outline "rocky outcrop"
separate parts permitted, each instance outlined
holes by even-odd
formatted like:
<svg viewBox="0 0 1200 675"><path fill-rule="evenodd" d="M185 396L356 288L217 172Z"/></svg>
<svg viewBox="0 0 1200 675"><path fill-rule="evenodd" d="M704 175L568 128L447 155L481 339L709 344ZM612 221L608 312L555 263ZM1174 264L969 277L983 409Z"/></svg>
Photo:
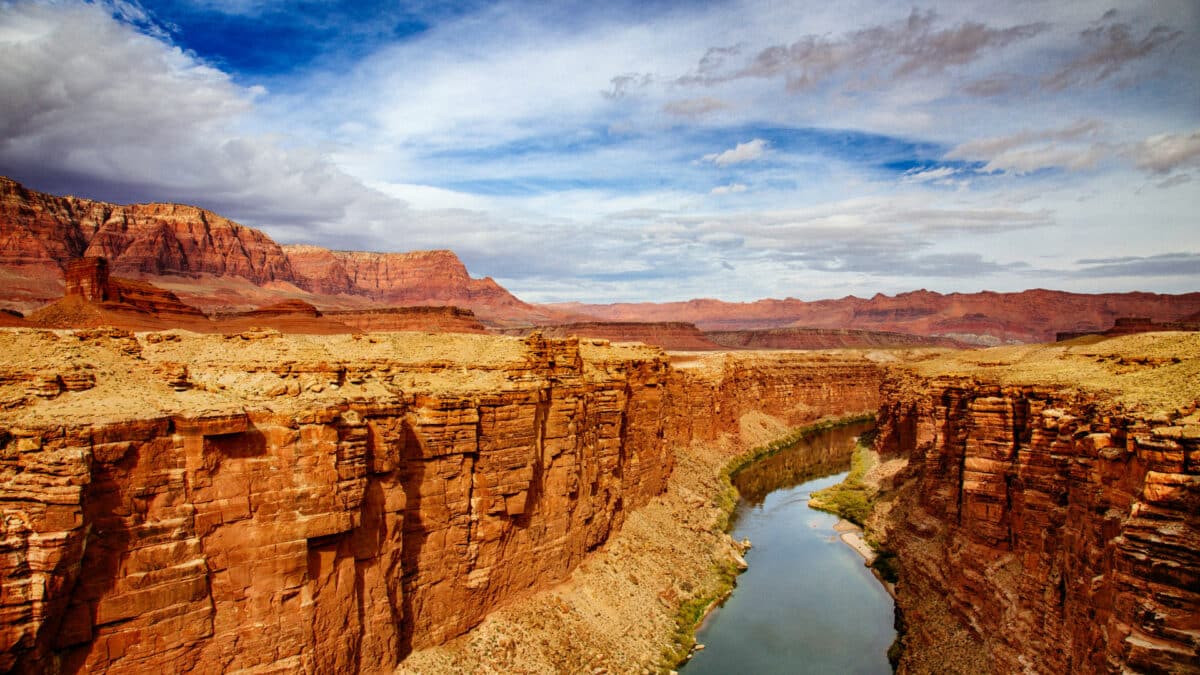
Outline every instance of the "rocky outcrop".
<svg viewBox="0 0 1200 675"><path fill-rule="evenodd" d="M450 251L421 251L405 253L373 253L330 250L312 246L280 246L264 233L196 207L174 204L118 205L73 197L59 197L29 190L12 180L0 177L0 269L13 277L0 300L18 308L31 308L59 297L65 267L72 261L85 257L106 257L114 274L145 279L191 279L188 297L196 303L221 307L261 305L270 292L280 289L316 306L350 308L367 303L379 305L452 305L474 308L480 316L501 323L534 323L557 316L520 301L490 278L472 279L461 261Z"/></svg>
<svg viewBox="0 0 1200 675"><path fill-rule="evenodd" d="M582 322L503 330L505 334L523 336L536 331L548 337L565 337L574 336L609 340L615 342L639 342L669 350L684 351L717 351L722 347L710 340L692 324L680 322Z"/></svg>
<svg viewBox="0 0 1200 675"><path fill-rule="evenodd" d="M903 566L897 596L908 629L902 672L1088 673L1099 672L1195 672L1200 670L1200 487L1200 417L1195 408L1200 395L1195 376L1200 349L1194 340L1173 337L1175 348L1158 357L1131 357L1111 381L1125 398L1068 380L1049 384L1043 370L994 372L983 364L968 375L928 366L920 375L897 370L885 381L876 448L884 454L909 461L882 521L886 546L896 552ZM1131 399L1139 382L1154 382L1152 391L1164 410ZM1079 353L1061 349L1048 353L1048 360L1080 359ZM1164 400L1177 373L1186 380ZM1098 364L1116 361L1099 352Z"/></svg>
<svg viewBox="0 0 1200 675"><path fill-rule="evenodd" d="M662 492L674 462L673 447L736 429L740 412L770 407L795 420L876 403L879 367L857 356L794 362L782 357L711 358L672 366L658 349L545 338L404 334L291 338L267 330L220 336L102 330L70 333L0 331L0 512L2 519L0 668L21 672L239 670L326 672L387 670L412 649L435 645L468 630L492 609L559 582L621 526L628 513ZM837 385L827 381L834 370L847 376Z"/></svg>
<svg viewBox="0 0 1200 675"><path fill-rule="evenodd" d="M1052 342L1059 331L1095 332L1112 325L1117 316L1146 316L1156 321L1173 321L1200 310L1200 293L1167 295L1149 293L1081 294L1038 289L1014 293L979 292L943 294L922 290L890 296L878 294L868 299L854 297L808 302L796 299L769 299L746 303L731 303L708 299L671 303L630 303L606 305L562 304L549 307L610 321L687 321L705 331L754 330L793 327L859 329L944 337L979 345L995 345L1011 342Z"/></svg>
<svg viewBox="0 0 1200 675"><path fill-rule="evenodd" d="M947 347L960 348L969 346L954 339L923 336L891 332L848 329L813 328L779 328L762 330L712 331L703 334L710 340L723 347L741 349L799 349L878 348Z"/></svg>
<svg viewBox="0 0 1200 675"><path fill-rule="evenodd" d="M73 328L115 325L138 329L152 329L179 326L197 327L209 324L208 317L198 309L182 302L172 293L145 282L110 276L106 258L86 257L68 262L65 277L65 296L58 301L33 312L28 318L27 324L42 327Z"/></svg>

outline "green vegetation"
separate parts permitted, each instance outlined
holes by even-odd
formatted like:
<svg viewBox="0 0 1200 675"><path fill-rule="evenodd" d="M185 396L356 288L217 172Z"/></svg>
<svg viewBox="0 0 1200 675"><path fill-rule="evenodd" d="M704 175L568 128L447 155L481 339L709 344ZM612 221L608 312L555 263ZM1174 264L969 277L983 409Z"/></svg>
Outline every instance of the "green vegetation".
<svg viewBox="0 0 1200 675"><path fill-rule="evenodd" d="M872 508L872 493L862 481L865 475L874 464L874 456L870 445L864 440L860 440L852 455L850 472L842 482L811 494L809 505L814 508L832 513L862 527Z"/></svg>
<svg viewBox="0 0 1200 675"><path fill-rule="evenodd" d="M714 564L706 581L704 590L681 604L676 613L676 629L671 641L664 650L661 661L663 671L672 670L687 658L695 643L695 630L710 606L726 597L733 587L740 572L732 561L722 560ZM795 444L806 437L829 429L874 419L874 415L869 413L859 415L822 421L795 429L783 436L734 458L723 467L720 473L721 489L714 499L721 513L717 526L720 531L726 531L740 495L732 482L732 478L739 471L752 463L777 453Z"/></svg>
<svg viewBox="0 0 1200 675"><path fill-rule="evenodd" d="M683 602L678 609L675 620L676 628L668 647L664 650L662 661L664 665L663 670L671 670L687 658L695 643L695 631L698 625L712 605L723 600L733 588L739 571L732 561L725 561L713 565L709 577L712 581L710 592L702 593Z"/></svg>

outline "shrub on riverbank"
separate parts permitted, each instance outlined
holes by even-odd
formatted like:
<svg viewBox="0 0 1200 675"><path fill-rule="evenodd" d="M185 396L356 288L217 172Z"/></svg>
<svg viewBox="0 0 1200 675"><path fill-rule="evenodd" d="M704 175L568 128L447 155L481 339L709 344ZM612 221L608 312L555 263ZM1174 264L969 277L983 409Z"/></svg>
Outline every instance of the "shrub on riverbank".
<svg viewBox="0 0 1200 675"><path fill-rule="evenodd" d="M832 513L863 527L872 507L871 498L873 493L863 482L863 478L876 461L872 449L861 438L852 455L850 471L842 483L814 492L810 497L809 506Z"/></svg>

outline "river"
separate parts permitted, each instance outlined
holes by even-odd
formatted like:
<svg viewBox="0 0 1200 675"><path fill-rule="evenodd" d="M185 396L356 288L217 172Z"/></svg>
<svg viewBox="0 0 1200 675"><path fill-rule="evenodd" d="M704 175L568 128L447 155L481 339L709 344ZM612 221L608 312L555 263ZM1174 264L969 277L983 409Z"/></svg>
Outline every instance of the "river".
<svg viewBox="0 0 1200 675"><path fill-rule="evenodd" d="M684 668L685 675L797 673L892 673L885 654L894 637L892 600L864 564L862 557L838 539L833 527L839 518L807 507L810 493L843 480L855 438L872 426L867 423L836 428L814 435L781 452L750 465L733 478L743 498L736 507L731 534L736 540L750 539L754 547L745 555L750 568L738 578L736 588L725 604L710 615L695 637L705 647Z"/></svg>

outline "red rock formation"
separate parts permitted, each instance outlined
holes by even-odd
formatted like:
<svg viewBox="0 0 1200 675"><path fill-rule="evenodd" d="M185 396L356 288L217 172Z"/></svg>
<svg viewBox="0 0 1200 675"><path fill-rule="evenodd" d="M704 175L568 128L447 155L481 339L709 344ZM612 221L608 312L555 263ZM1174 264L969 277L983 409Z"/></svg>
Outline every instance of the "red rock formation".
<svg viewBox="0 0 1200 675"><path fill-rule="evenodd" d="M686 351L714 351L722 349L719 345L710 340L692 324L680 322L585 322L551 325L501 331L505 334L523 336L536 331L548 337L566 337L573 336L609 340L615 342L639 342L669 350Z"/></svg>
<svg viewBox="0 0 1200 675"><path fill-rule="evenodd" d="M1056 341L1065 341L1089 335L1097 335L1109 337L1150 332L1171 331L1200 331L1200 312L1199 314L1184 317L1178 321L1156 322L1147 317L1125 317L1117 318L1112 327L1102 331L1077 331L1059 332L1056 336Z"/></svg>
<svg viewBox="0 0 1200 675"><path fill-rule="evenodd" d="M170 204L149 204L122 206L72 197L57 197L29 190L9 179L0 177L0 229L6 242L0 250L0 264L22 266L55 264L61 267L76 257L106 257L116 273L156 275L171 274L203 274L239 276L258 283L295 278L282 249L262 232L238 224L198 207Z"/></svg>
<svg viewBox="0 0 1200 675"><path fill-rule="evenodd" d="M261 231L241 225L198 207L173 204L117 205L72 197L58 197L28 190L15 182L0 176L0 271L12 277L0 299L17 308L30 308L58 298L62 271L70 261L84 257L106 257L114 273L153 280L189 278L199 304L255 306L263 303L258 289L281 287L314 305L347 308L368 302L383 305L454 305L476 309L477 315L499 323L530 323L561 318L558 314L522 303L490 278L473 279L452 251L377 253L335 251L309 246L281 247ZM240 289L224 280L243 280L251 286ZM213 303L204 302L205 295L217 296Z"/></svg>
<svg viewBox="0 0 1200 675"><path fill-rule="evenodd" d="M779 328L777 329L729 331L710 331L704 334L711 341L723 347L742 349L823 349L871 347L882 348L927 347L940 347L963 348L969 345L951 339L882 331L873 331L846 329L806 328Z"/></svg>
<svg viewBox="0 0 1200 675"><path fill-rule="evenodd" d="M928 336L940 336L978 344L998 344L1002 342L1053 342L1058 331L1095 331L1111 325L1118 316L1145 315L1156 321L1171 321L1200 310L1200 293L1165 295L1147 293L1079 294L1037 289L1016 293L941 294L922 290L893 296L877 295L868 300L855 297L809 302L793 299L771 299L748 303L728 303L709 299L675 303L642 303L604 305L562 304L549 307L610 321L688 321L707 331L761 329L789 327L842 328L891 331Z"/></svg>
<svg viewBox="0 0 1200 675"><path fill-rule="evenodd" d="M908 458L905 487L890 499L893 506L886 541L903 562L898 602L906 617L908 654L928 652L946 669L970 670L944 654L946 618L966 631L982 658L997 673L1198 672L1200 666L1200 475L1200 419L1193 408L1152 414L1134 412L1095 394L1046 387L989 384L974 377L911 378L898 373L885 382L877 446L884 454Z"/></svg>
<svg viewBox="0 0 1200 675"><path fill-rule="evenodd" d="M768 408L793 421L876 405L880 369L869 361L845 357L721 356L674 370L657 350L560 340L409 334L300 341L270 333L208 337L97 331L70 335L0 332L0 397L8 404L0 423L0 449L11 470L0 485L0 511L5 517L0 643L0 669L169 672L249 669L296 672L387 671L411 648L437 644L468 630L494 607L562 580L639 506L663 490L676 445L737 429L739 414ZM92 380L71 391L34 386L52 375L63 384L76 367L96 368Z"/></svg>
<svg viewBox="0 0 1200 675"><path fill-rule="evenodd" d="M71 261L67 266L65 284L66 294L62 299L31 314L26 323L37 326L68 328L107 325L115 325L138 329L150 329L172 327L202 327L209 323L208 317L196 308L182 303L174 294L145 282L109 276L108 262L103 258L87 257Z"/></svg>

